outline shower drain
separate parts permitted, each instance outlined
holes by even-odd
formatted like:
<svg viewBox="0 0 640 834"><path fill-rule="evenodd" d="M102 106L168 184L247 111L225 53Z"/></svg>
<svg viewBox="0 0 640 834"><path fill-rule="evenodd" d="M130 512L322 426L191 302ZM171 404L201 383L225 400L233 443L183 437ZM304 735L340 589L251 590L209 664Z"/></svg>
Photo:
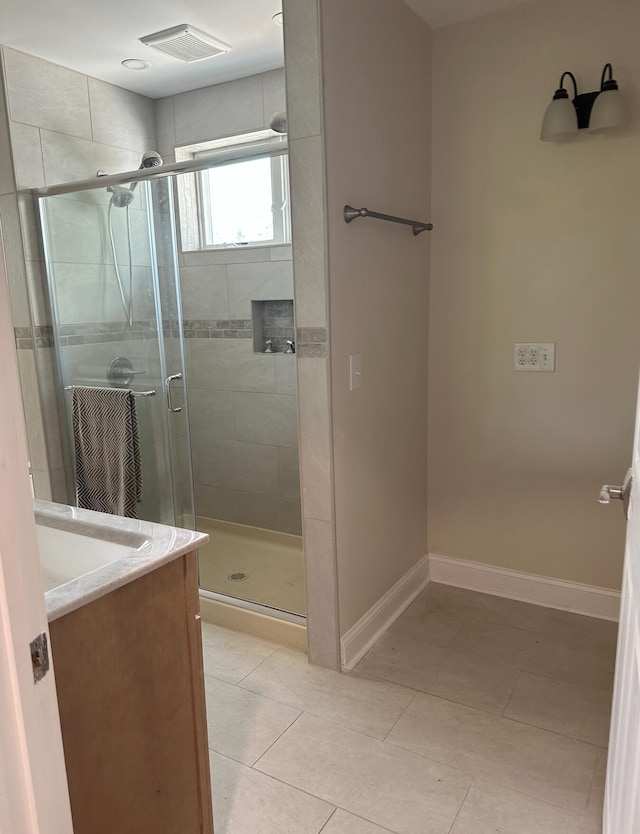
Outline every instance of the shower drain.
<svg viewBox="0 0 640 834"><path fill-rule="evenodd" d="M242 572L236 572L228 575L228 579L232 581L237 581L235 582L246 580L248 577L248 573Z"/></svg>

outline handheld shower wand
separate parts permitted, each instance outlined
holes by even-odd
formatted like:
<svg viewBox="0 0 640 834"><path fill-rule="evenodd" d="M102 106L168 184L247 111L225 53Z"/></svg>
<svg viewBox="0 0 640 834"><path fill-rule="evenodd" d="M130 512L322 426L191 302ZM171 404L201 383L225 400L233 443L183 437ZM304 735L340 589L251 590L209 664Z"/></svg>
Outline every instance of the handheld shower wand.
<svg viewBox="0 0 640 834"><path fill-rule="evenodd" d="M109 236L113 258L113 263L118 287L123 308L129 327L133 327L133 266L131 228L129 208L134 199L134 193L138 183L134 182L128 187L119 184L107 186L107 191L112 195L109 204L107 221ZM124 283L121 275L113 229L112 208L126 208L126 225L128 256L128 299L124 287ZM139 170L160 166L163 162L162 157L155 151L144 152ZM101 176L104 172L99 171L97 175Z"/></svg>
<svg viewBox="0 0 640 834"><path fill-rule="evenodd" d="M133 188L129 188L119 185L107 186L107 191L112 193L111 201L111 205L119 208L128 207L134 198Z"/></svg>

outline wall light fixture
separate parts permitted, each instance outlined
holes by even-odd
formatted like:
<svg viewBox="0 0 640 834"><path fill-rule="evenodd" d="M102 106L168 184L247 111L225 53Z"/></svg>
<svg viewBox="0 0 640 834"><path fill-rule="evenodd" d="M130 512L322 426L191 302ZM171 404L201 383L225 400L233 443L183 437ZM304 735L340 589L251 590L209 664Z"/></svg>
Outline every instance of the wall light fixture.
<svg viewBox="0 0 640 834"><path fill-rule="evenodd" d="M540 137L542 141L559 141L567 139L576 134L582 129L593 133L626 125L629 120L628 108L624 97L620 92L612 73L612 65L607 62L602 72L600 90L579 94L575 77L570 71L565 71L561 77L559 87L555 92L553 98L544 115ZM574 97L571 101L564 85L564 81L567 76L571 79L574 89Z"/></svg>

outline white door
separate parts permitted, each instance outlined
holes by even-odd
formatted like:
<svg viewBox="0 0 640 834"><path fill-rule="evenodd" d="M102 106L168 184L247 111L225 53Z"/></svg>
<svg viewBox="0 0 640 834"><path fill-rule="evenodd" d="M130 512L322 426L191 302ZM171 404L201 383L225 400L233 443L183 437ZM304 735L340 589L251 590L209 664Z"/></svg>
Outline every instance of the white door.
<svg viewBox="0 0 640 834"><path fill-rule="evenodd" d="M2 246L0 235L0 378L2 389L0 395L0 834L73 834L53 670L35 684L29 643L39 634L48 633L32 503L28 475L27 449Z"/></svg>
<svg viewBox="0 0 640 834"><path fill-rule="evenodd" d="M638 834L640 830L640 397L639 393L633 451L632 467L622 488L603 487L603 492L609 492L611 497L625 500L628 519L615 681L604 812L604 834ZM606 494L600 498L606 501Z"/></svg>

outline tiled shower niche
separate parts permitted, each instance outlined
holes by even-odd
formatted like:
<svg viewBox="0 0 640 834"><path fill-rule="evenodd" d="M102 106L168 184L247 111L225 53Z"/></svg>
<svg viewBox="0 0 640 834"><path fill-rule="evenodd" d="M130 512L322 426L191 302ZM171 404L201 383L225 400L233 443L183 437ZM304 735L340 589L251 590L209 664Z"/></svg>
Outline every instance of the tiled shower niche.
<svg viewBox="0 0 640 834"><path fill-rule="evenodd" d="M254 352L259 353L264 353L267 346L267 341L271 340L271 350L275 353L284 353L289 347L287 340L294 342L295 337L293 300L287 299L283 300L272 300L252 301L252 309Z"/></svg>

